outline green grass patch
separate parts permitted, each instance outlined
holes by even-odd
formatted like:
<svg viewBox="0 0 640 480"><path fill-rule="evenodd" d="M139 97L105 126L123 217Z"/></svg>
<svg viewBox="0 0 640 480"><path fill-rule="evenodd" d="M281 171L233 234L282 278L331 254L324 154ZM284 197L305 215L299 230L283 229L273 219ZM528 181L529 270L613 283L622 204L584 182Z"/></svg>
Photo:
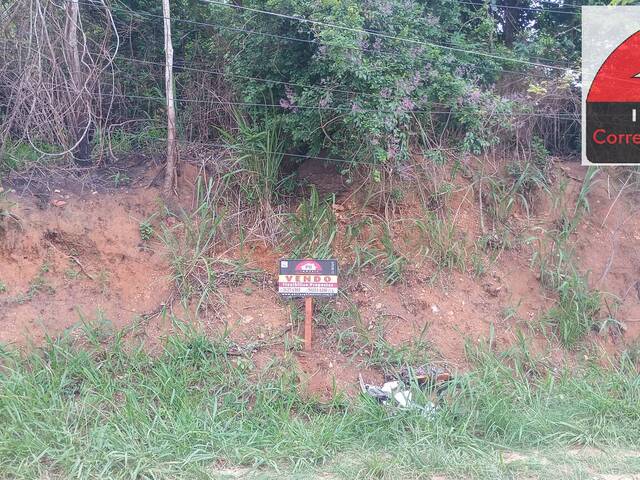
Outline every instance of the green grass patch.
<svg viewBox="0 0 640 480"><path fill-rule="evenodd" d="M259 371L248 357L227 356L227 339L211 340L192 332L169 337L161 354L150 355L143 347L125 344L117 333L109 343L85 337L82 349L69 340L55 340L25 356L3 348L0 355L0 476L7 478L218 478L224 469L245 468L264 477L291 476L313 478L322 473L339 478L386 478L400 471L411 478L435 475L474 478L515 478L526 472L528 478L545 477L544 463L504 461L505 451L556 452L580 446L631 449L640 442L640 378L630 365L607 369L588 365L572 371L535 368L518 356L501 357L485 352L474 352L477 368L459 377L433 419L412 410L400 410L380 405L365 397L350 399L340 394L326 404L302 394L293 360L276 360Z"/></svg>

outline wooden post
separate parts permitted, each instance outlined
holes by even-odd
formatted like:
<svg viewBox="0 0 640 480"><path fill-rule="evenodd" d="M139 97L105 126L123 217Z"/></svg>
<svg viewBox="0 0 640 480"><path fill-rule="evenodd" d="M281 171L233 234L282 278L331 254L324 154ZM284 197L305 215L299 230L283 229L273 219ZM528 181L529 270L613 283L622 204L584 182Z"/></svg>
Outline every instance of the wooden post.
<svg viewBox="0 0 640 480"><path fill-rule="evenodd" d="M176 119L173 74L173 51L171 31L170 10L170 5L169 0L162 0L164 23L165 72L165 85L166 97L167 119L167 155L166 170L163 188L163 193L168 199L173 188L175 180L175 174L177 159L176 132Z"/></svg>
<svg viewBox="0 0 640 480"><path fill-rule="evenodd" d="M308 296L309 297L305 297L305 314L304 337L304 350L308 352L312 350L312 327L313 305L313 298Z"/></svg>

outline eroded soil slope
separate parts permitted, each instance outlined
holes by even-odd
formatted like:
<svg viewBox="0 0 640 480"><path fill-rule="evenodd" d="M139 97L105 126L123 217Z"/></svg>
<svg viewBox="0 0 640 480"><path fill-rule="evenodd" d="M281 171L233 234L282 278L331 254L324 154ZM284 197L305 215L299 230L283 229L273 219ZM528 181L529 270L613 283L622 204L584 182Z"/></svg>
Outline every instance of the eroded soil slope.
<svg viewBox="0 0 640 480"><path fill-rule="evenodd" d="M237 345L237 353L247 354L257 366L292 350L313 392L329 396L335 386L353 392L359 371L375 382L383 377L376 365L377 356L391 355L389 347L424 350L429 358L465 368L465 342L489 341L497 349L513 344L519 330L531 339L532 347L547 352L554 361L562 362L574 355L614 356L636 344L640 330L640 259L637 247L640 236L640 223L635 198L601 171L588 194L590 208L570 240L575 249L580 270L589 273L589 284L606 294L600 316L616 318L604 326L623 326L590 333L588 340L569 353L541 330L542 319L558 298L541 284L539 271L532 267L532 258L542 242L543 232L555 224L552 196L541 195L529 217L522 211L514 213L520 236L510 248L482 254L483 270L475 274L453 270L434 275L434 264L417 254L422 240L401 222L394 223L392 234L408 261L402 281L390 287L366 269L345 279L344 293L332 306L317 305L316 350L309 355L297 351L299 323L295 308L279 299L274 288L277 260L282 253L255 241L229 257L242 257L251 268L264 270L266 280L221 288L222 303L197 317L172 301L175 297L167 252L157 237L146 238L145 225L175 221L156 216L161 207L158 190L145 181L102 192L53 186L44 194L8 192L11 216L3 217L0 234L0 342L26 347L86 322L103 322L117 328L133 325L131 332L153 345L171 328L170 311L214 336L226 331ZM480 206L470 186L461 181L451 201L457 235L470 243L484 234ZM556 182L566 182L565 198L575 203L586 170L574 164L564 163L554 167ZM341 232L364 211L348 191L336 200L336 214ZM180 201L189 208L195 175L182 177ZM352 246L342 242L336 253L342 265L349 265ZM398 216L411 217L418 208L409 200L400 204Z"/></svg>

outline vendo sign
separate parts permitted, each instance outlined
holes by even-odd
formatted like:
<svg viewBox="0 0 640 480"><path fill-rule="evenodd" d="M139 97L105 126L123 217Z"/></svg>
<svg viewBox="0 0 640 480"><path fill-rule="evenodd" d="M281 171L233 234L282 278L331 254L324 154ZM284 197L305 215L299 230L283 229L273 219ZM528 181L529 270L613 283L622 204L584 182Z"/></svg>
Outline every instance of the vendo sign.
<svg viewBox="0 0 640 480"><path fill-rule="evenodd" d="M281 295L289 297L332 296L338 294L338 269L337 260L331 259L327 260L305 259L282 259L280 265L278 283L278 290Z"/></svg>

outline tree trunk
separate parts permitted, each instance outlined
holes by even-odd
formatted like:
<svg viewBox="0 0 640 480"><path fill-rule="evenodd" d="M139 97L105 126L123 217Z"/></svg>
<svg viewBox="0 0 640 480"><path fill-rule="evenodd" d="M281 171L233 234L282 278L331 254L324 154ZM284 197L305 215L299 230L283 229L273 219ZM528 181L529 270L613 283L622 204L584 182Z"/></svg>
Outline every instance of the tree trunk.
<svg viewBox="0 0 640 480"><path fill-rule="evenodd" d="M175 174L177 159L176 136L175 104L174 93L173 70L173 51L171 35L170 8L169 0L163 0L164 33L165 59L165 81L166 97L167 119L167 158L164 183L163 188L163 193L166 197L170 196L174 185Z"/></svg>
<svg viewBox="0 0 640 480"><path fill-rule="evenodd" d="M72 90L74 95L79 98L78 107L71 112L71 123L70 127L72 134L72 141L76 146L73 153L77 162L83 164L88 164L91 160L90 156L91 152L89 137L89 112L84 111L86 104L86 95L82 73L78 43L78 32L80 19L79 12L79 5L78 0L70 0L66 2L65 36L66 46L66 62L69 68Z"/></svg>

